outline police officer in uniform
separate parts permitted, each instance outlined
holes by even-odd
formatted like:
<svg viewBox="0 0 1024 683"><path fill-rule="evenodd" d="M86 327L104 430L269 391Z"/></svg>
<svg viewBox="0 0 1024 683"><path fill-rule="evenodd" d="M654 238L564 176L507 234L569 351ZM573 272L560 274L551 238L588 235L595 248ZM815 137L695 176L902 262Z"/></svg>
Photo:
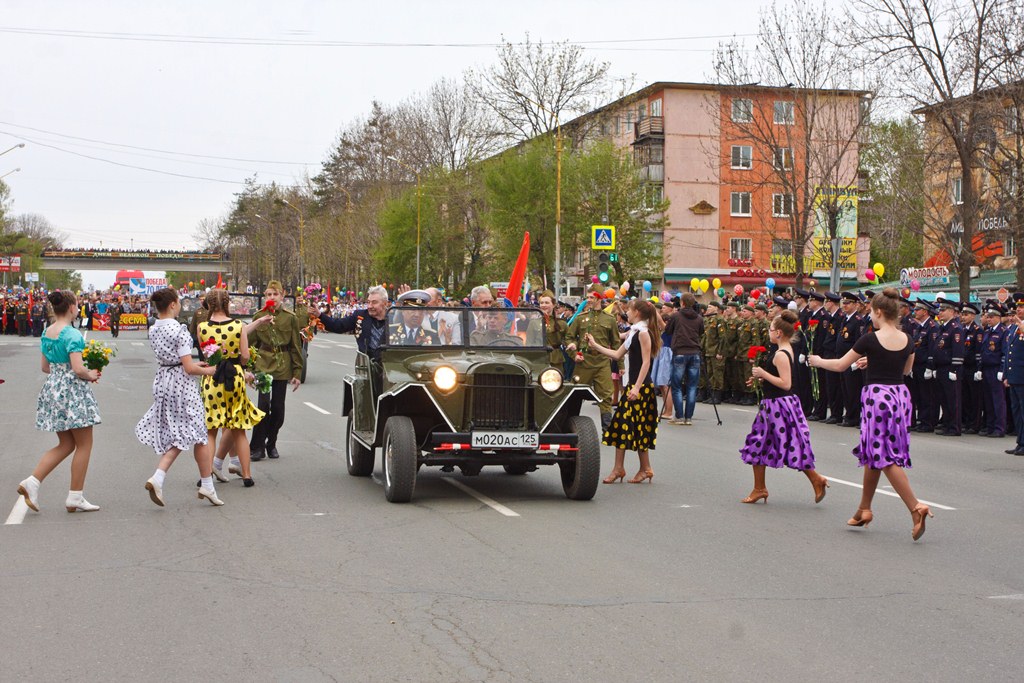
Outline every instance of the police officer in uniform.
<svg viewBox="0 0 1024 683"><path fill-rule="evenodd" d="M1012 414L1016 424L1016 446L1004 452L1014 455L1024 455L1024 293L1016 292L1013 296L1016 311L1013 322L1007 330L1004 345L1004 355L1002 369L1004 387L1008 388L1010 393Z"/></svg>
<svg viewBox="0 0 1024 683"><path fill-rule="evenodd" d="M851 349L861 335L862 319L859 310L861 301L859 296L852 292L843 292L841 296L842 318L838 331L836 342L836 357L841 358ZM860 428L860 393L863 386L863 373L852 366L841 373L843 405L845 417L841 426Z"/></svg>
<svg viewBox="0 0 1024 683"><path fill-rule="evenodd" d="M983 397L981 358L983 339L983 331L976 321L980 308L977 304L963 301L960 305L960 321L964 336L964 371L961 379L962 397L961 395L963 434L976 434L981 428Z"/></svg>
<svg viewBox="0 0 1024 683"><path fill-rule="evenodd" d="M805 311L807 321L801 325L805 329L810 346L810 355L816 355L825 358L825 343L830 327L831 316L825 307L825 294L812 291L809 294L809 303ZM809 376L816 371L818 382L818 399L814 400L812 386L812 402L811 411L807 418L810 421L824 421L827 417L827 372L820 370L809 370Z"/></svg>
<svg viewBox="0 0 1024 683"><path fill-rule="evenodd" d="M934 370L929 369L928 360L936 333L937 326L934 321L934 311L929 302L919 299L914 303L913 314L913 327L910 336L915 352L910 385L913 409L912 418L912 429L919 432L933 432L938 418L938 402L935 392Z"/></svg>
<svg viewBox="0 0 1024 683"><path fill-rule="evenodd" d="M936 298L939 309L939 324L936 344L932 350L929 360L934 371L940 392L941 417L934 433L946 436L961 436L961 380L963 372L964 354L964 335L957 316L958 310L957 303L944 298Z"/></svg>
<svg viewBox="0 0 1024 683"><path fill-rule="evenodd" d="M618 349L621 344L617 322L613 316L603 311L603 293L599 286L593 285L588 293L587 309L577 317L569 327L566 336L566 350L576 357L574 383L590 385L600 400L599 406L601 414L602 427L606 429L611 419L612 412L611 399L613 391L610 362L607 357L589 348L586 338L587 333L592 335L596 342L608 349Z"/></svg>
<svg viewBox="0 0 1024 683"><path fill-rule="evenodd" d="M1006 334L1006 329L1001 322L1002 311L999 302L989 299L984 310L980 365L982 374L983 427L978 434L993 438L1002 438L1006 432L1006 414L1005 391L1002 382L1002 372L1003 350Z"/></svg>
<svg viewBox="0 0 1024 683"><path fill-rule="evenodd" d="M836 358L836 347L840 328L845 317L841 307L841 295L828 290L825 294L825 307L826 315L822 318L827 320L828 326L823 344L823 357L832 359ZM819 378L824 378L826 385L826 400L830 414L823 422L827 424L840 424L844 417L844 404L842 398L842 374L829 371L820 372Z"/></svg>

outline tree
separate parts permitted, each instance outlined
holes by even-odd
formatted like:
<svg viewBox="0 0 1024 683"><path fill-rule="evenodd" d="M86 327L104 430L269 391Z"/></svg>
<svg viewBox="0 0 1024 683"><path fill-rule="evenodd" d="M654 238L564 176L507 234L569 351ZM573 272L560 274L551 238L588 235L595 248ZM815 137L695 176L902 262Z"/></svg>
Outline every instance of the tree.
<svg viewBox="0 0 1024 683"><path fill-rule="evenodd" d="M805 260L812 237L817 237L813 255L832 263L831 243L839 237L840 216L851 208L850 196L856 194L858 152L872 101L872 89L866 82L853 90L855 76L861 72L855 53L841 45L842 28L828 7L806 0L797 0L788 6L774 4L763 11L755 49L748 51L740 41L721 43L714 58L714 79L724 86L724 97L711 99L708 105L725 130L735 132L737 142L746 142L753 149L748 182L751 190L766 187L773 195L771 204L750 207L756 218L760 218L775 247L777 243L785 244L799 282L807 270ZM728 151L716 140L712 150L715 158ZM723 167L737 166L729 159L721 159Z"/></svg>
<svg viewBox="0 0 1024 683"><path fill-rule="evenodd" d="M868 131L867 143L860 152L860 167L866 183L860 202L860 219L862 228L871 236L871 263L883 262L895 276L899 268L920 266L923 262L922 253L922 239L924 219L924 203L921 190L924 184L924 163L920 125L912 116L901 120L890 120L871 124Z"/></svg>
<svg viewBox="0 0 1024 683"><path fill-rule="evenodd" d="M959 277L959 296L965 301L970 291L970 268L977 262L973 246L984 209L980 184L986 133L991 115L991 104L985 96L999 86L1005 73L1021 63L1021 45L1010 46L992 37L1021 17L1017 0L858 0L849 18L854 42L869 49L877 66L888 75L887 82L894 96L916 108L925 117L924 162L929 175L925 189L925 237L947 253ZM957 178L957 192L949 184Z"/></svg>

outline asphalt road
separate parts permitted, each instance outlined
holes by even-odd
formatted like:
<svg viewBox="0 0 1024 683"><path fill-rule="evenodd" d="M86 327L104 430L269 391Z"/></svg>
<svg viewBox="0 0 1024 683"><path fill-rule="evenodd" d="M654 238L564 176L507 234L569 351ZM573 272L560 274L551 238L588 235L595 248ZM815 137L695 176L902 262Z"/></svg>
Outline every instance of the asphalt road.
<svg viewBox="0 0 1024 683"><path fill-rule="evenodd" d="M737 454L754 414L752 408L720 407L724 425L716 426L710 406L700 405L692 427L663 426L653 458L654 483L603 485L590 503L565 500L555 467L518 477L487 469L473 479L424 468L411 505L387 504L378 471L371 480L345 474L340 382L354 360L354 339L324 334L312 346L308 382L289 398L279 460L254 463L255 488L245 489L237 479L217 487L226 505L218 509L195 499L195 462L182 454L165 483L166 508L154 507L143 487L158 458L134 439L133 427L149 405L154 364L143 331L121 335L118 355L96 388L104 423L99 426L85 494L101 511L68 515L62 508L70 474L66 463L43 483L40 512L19 516L16 487L56 438L34 430L34 405L40 384L38 341L0 336L0 422L5 437L0 459L1 520L11 515L0 534L0 680L492 681L863 680L1018 681L1024 660L1019 643L1024 621L1024 459L1002 454L1010 440L913 435L911 483L936 514L920 543L910 540L911 517L897 497L878 495L870 530L849 530L844 523L857 507L861 474L851 453L855 430L813 424L819 472L834 479L826 500L815 506L807 479L792 471L769 471L769 504L740 505L753 480Z"/></svg>

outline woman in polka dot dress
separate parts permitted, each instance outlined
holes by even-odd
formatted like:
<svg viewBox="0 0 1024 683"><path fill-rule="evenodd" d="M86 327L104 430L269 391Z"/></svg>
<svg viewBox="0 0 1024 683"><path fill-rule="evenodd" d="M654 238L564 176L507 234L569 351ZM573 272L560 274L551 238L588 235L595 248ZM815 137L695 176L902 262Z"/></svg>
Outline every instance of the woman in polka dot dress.
<svg viewBox="0 0 1024 683"><path fill-rule="evenodd" d="M658 414L656 394L651 376L652 360L658 353L661 340L656 309L650 301L632 300L627 310L627 319L630 324L629 335L619 349L611 350L597 343L591 334L585 335L590 348L613 359L621 359L628 353L628 383L609 424L603 435L603 444L615 447L615 462L612 473L602 481L608 485L622 480L625 476L624 459L626 450L637 451L640 462L640 470L628 483L640 483L653 480L649 451L655 448Z"/></svg>
<svg viewBox="0 0 1024 683"><path fill-rule="evenodd" d="M208 445L204 406L197 383L191 376L212 376L216 368L194 362L191 355L192 341L188 328L176 321L181 307L176 291L171 287L154 292L150 300L158 314L158 320L149 328L149 340L159 365L153 383L153 404L137 425L135 431L140 442L153 448L161 457L154 475L146 482L145 487L154 503L164 507L163 486L167 470L182 451L194 448L194 455L201 477L198 498L207 500L214 505L222 505L213 485L211 450Z"/></svg>
<svg viewBox="0 0 1024 683"><path fill-rule="evenodd" d="M893 288L886 288L871 299L871 319L876 330L863 335L842 358L826 360L814 355L809 358L810 365L839 373L856 363L866 370L865 385L861 392L861 428L859 444L852 450L864 470L862 500L859 509L847 523L851 526L867 526L873 519L871 503L882 472L913 515L912 539L917 540L924 534L926 518L933 516L928 506L919 502L912 490L903 468L910 468L908 427L911 419L912 399L903 378L912 372L914 357L913 341L898 326L898 291Z"/></svg>
<svg viewBox="0 0 1024 683"><path fill-rule="evenodd" d="M251 380L251 375L242 369L249 359L247 335L243 333L243 322L230 319L229 312L230 301L227 291L216 288L207 295L206 302L209 312L209 318L198 326L198 334L201 344L212 338L221 348L223 359L217 366L214 376L204 376L202 382L202 396L206 411L206 425L211 446L216 444L218 429L227 429L225 439L231 443L228 449L239 457L240 474L246 487L254 486L250 468L250 451L245 431L252 428L262 420L265 414L252 404L246 393L246 382ZM265 316L258 321L271 321L273 316Z"/></svg>
<svg viewBox="0 0 1024 683"><path fill-rule="evenodd" d="M759 366L752 368L752 381L762 381L763 398L744 446L740 451L742 461L752 466L755 485L750 495L740 502L751 504L763 499L767 504L768 494L765 479L766 467L779 468L783 466L803 472L813 486L816 504L823 499L829 486L826 479L816 472L814 456L810 440L810 432L798 397L793 390L793 354L791 340L795 332L796 313L786 310L775 317L769 328L769 341L777 347L768 357L764 367Z"/></svg>

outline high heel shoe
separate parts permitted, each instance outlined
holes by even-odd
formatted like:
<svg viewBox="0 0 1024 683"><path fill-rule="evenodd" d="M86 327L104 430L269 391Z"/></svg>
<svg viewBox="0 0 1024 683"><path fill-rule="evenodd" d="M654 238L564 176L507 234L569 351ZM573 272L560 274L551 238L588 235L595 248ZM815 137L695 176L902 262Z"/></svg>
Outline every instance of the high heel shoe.
<svg viewBox="0 0 1024 683"><path fill-rule="evenodd" d="M626 475L625 469L619 470L615 470L613 469L612 473L607 477L603 481L604 484L612 484L617 482L615 481L622 481Z"/></svg>
<svg viewBox="0 0 1024 683"><path fill-rule="evenodd" d="M636 484L643 483L645 480L653 483L653 478L654 474L652 469L647 469L639 472L632 478L627 483Z"/></svg>
<svg viewBox="0 0 1024 683"><path fill-rule="evenodd" d="M919 503L911 512L914 523L912 530L912 537L914 541L918 540L925 532L925 523L927 517L935 517L930 511L929 506Z"/></svg>
<svg viewBox="0 0 1024 683"><path fill-rule="evenodd" d="M858 509L854 516L847 522L848 526L855 527L867 527L873 519L873 512L869 509Z"/></svg>
<svg viewBox="0 0 1024 683"><path fill-rule="evenodd" d="M742 503L749 504L754 504L763 499L766 505L769 494L767 490L760 490L754 489L749 496L741 500Z"/></svg>
<svg viewBox="0 0 1024 683"><path fill-rule="evenodd" d="M826 497L827 490L830 486L827 479L821 476L816 482L812 482L815 494L815 504L819 503Z"/></svg>

